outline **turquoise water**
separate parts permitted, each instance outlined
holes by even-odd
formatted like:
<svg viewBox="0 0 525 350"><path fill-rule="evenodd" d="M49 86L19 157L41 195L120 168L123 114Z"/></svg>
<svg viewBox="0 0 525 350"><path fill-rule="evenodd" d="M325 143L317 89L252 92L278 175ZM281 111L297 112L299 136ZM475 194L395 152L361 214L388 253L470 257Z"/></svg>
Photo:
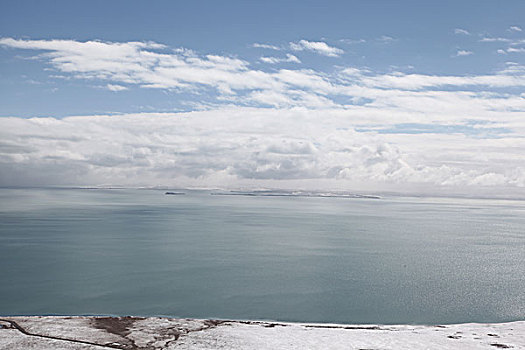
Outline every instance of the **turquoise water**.
<svg viewBox="0 0 525 350"><path fill-rule="evenodd" d="M0 315L69 314L160 315L183 317L350 323L430 323L493 322L525 319L525 201L409 198L358 199L334 198L215 196L207 192L189 192L182 196L165 196L164 191L146 190L6 189L0 191Z"/></svg>

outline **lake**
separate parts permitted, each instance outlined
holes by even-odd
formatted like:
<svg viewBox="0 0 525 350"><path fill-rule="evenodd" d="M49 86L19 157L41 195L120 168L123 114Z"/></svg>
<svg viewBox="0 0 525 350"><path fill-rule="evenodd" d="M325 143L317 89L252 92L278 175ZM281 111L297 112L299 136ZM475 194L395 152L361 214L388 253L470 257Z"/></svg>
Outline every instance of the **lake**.
<svg viewBox="0 0 525 350"><path fill-rule="evenodd" d="M379 199L357 198L274 197L213 195L208 191L185 191L185 195L165 195L163 190L129 189L0 189L0 315L131 315L342 323L423 324L525 320L525 202L505 200L389 197Z"/></svg>

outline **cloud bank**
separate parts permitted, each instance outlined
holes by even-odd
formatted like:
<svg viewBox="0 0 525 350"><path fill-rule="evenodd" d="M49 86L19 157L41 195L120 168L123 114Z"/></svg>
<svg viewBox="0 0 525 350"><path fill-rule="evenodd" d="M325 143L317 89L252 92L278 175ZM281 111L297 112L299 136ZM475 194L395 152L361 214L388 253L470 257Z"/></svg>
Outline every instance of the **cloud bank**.
<svg viewBox="0 0 525 350"><path fill-rule="evenodd" d="M525 163L522 152L525 147L523 137L512 136L484 139L457 133L444 135L434 132L414 134L407 133L385 133L359 130L347 126L360 114L342 110L276 109L230 107L215 110L174 114L136 114L112 116L88 116L62 118L1 118L0 182L5 185L101 185L231 187L272 187L328 189L405 190L418 186L422 188L499 186L504 187L525 187Z"/></svg>

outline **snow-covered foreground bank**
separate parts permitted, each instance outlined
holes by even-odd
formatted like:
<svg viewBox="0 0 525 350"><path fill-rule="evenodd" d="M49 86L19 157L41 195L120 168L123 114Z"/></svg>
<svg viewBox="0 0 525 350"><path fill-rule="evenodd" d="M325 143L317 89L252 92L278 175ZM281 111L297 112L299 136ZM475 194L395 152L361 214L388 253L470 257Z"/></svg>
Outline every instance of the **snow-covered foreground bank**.
<svg viewBox="0 0 525 350"><path fill-rule="evenodd" d="M300 324L251 321L226 321L156 318L114 317L36 317L0 317L0 349L19 350L24 349L102 349L107 348L132 350L183 349L525 349L525 321L494 324L469 324L426 326L400 325L391 326L357 325Z"/></svg>

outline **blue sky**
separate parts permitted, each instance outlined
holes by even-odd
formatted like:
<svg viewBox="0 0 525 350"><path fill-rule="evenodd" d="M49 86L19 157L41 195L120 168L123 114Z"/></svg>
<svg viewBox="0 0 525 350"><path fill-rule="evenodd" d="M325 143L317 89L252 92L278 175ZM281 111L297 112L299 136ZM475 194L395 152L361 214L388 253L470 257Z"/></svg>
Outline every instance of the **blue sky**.
<svg viewBox="0 0 525 350"><path fill-rule="evenodd" d="M521 188L525 186L524 138L525 44L524 1L465 1L227 1L160 1L148 2L126 1L4 1L0 6L0 115L5 139L0 184L11 185L37 181L27 173L37 170L43 174L41 184L99 184L257 187L307 187L403 191L416 185L426 189L462 187ZM77 140L106 139L125 128L128 134L91 153L84 151L89 143L59 144L65 134L77 133ZM165 168L153 160L169 156L171 167ZM160 117L168 128L157 130ZM266 137L282 121L285 125ZM146 149L139 150L138 138ZM155 129L157 140L149 138Z"/></svg>
<svg viewBox="0 0 525 350"><path fill-rule="evenodd" d="M509 26L522 24L525 5L522 1L506 2L504 6L492 1L446 1L440 2L406 1L397 2L387 1L258 1L193 1L189 2L171 1L138 2L122 1L61 1L50 3L38 1L4 1L2 5L0 30L3 37L38 39L71 39L80 41L97 40L118 42L137 41L154 41L174 48L185 47L202 54L232 55L250 61L256 61L262 55L272 54L266 50L250 47L254 43L267 43L280 46L298 40L323 41L345 50L345 54L335 60L306 52L300 56L304 66L331 72L334 65L365 67L382 72L397 70L430 74L446 74L461 75L489 73L502 68L506 60L523 60L523 55L508 57L496 54L502 43L485 43L478 41L485 36L517 38L521 33L508 31ZM169 98L161 91L131 91L118 95L95 89L82 81L66 81L49 78L50 74L44 70L47 62L22 60L18 56L34 56L35 52L3 50L0 52L2 78L0 100L2 115L33 116L51 115L60 116L106 112L135 112L145 108L156 110L169 110L188 109L174 101L180 97L176 94ZM468 57L453 57L459 50L476 52ZM366 40L366 43L346 44L340 40ZM453 34L457 28L469 31L470 35ZM31 82L45 83L44 89ZM381 37L389 37L394 40L381 41ZM259 63L256 68L268 68ZM23 103L28 99L35 103Z"/></svg>

